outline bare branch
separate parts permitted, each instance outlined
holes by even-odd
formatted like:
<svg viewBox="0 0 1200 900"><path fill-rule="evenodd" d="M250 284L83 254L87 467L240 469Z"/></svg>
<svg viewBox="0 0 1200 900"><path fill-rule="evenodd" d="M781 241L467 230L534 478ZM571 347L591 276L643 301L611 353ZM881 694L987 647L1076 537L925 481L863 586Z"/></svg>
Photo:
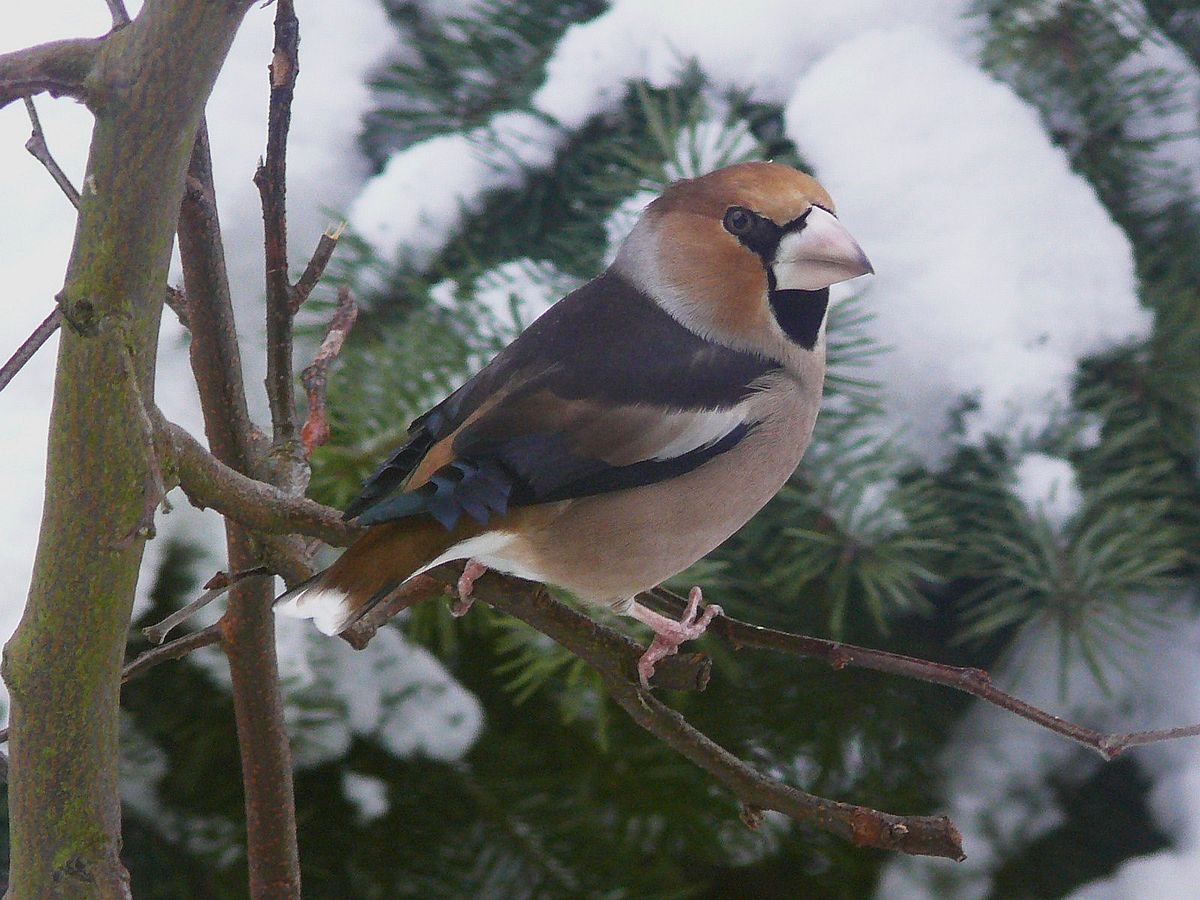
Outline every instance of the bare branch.
<svg viewBox="0 0 1200 900"><path fill-rule="evenodd" d="M861 846L956 859L964 859L959 832L945 816L898 816L860 806L823 799L763 775L687 723L680 714L638 688L637 660L643 650L632 640L608 629L553 599L544 587L491 573L478 580L473 596L530 624L587 662L599 672L611 695L639 725L708 772L751 808L777 810L800 822L832 832ZM676 687L674 680L682 674L686 680L679 686L701 690L708 680L708 659L694 656L665 658L655 673L655 686ZM425 574L444 587L455 582L458 568L444 565Z"/></svg>
<svg viewBox="0 0 1200 900"><path fill-rule="evenodd" d="M585 659L589 653L603 664L605 670L627 680L639 678L636 665L644 650L631 638L599 623L580 612L554 599L543 585L491 573L477 581L473 597L522 620ZM420 602L444 595L448 587L455 585L462 571L462 564L447 564L436 568L402 585L339 636L358 649L362 649L381 626L395 614ZM652 680L653 686L673 690L703 691L707 685L711 672L711 660L704 654L689 654L663 659Z"/></svg>
<svg viewBox="0 0 1200 900"><path fill-rule="evenodd" d="M1103 733L1068 721L1030 704L995 686L987 672L977 668L957 667L893 653L765 628L720 615L710 624L709 631L720 636L736 650L747 647L765 649L823 660L836 670L853 666L954 688L981 699L1096 751L1106 760L1111 760L1130 747L1186 737L1200 736L1200 724L1159 730L1119 733ZM686 602L682 597L661 587L640 597L654 601L677 614L681 613Z"/></svg>
<svg viewBox="0 0 1200 900"><path fill-rule="evenodd" d="M154 644L162 644L169 632L226 593L234 584L248 577L256 577L271 574L265 567L258 567L231 575L219 571L205 586L206 590L197 598L164 618L160 622L142 629L143 635Z"/></svg>
<svg viewBox="0 0 1200 900"><path fill-rule="evenodd" d="M259 466L243 380L243 371L213 180L210 148L206 122L202 120L195 136L180 213L178 239L186 293L186 319L193 336L189 346L190 361L204 408L209 409L205 416L206 435L215 456L242 472L257 474Z"/></svg>
<svg viewBox="0 0 1200 900"><path fill-rule="evenodd" d="M114 30L121 28L129 24L131 20L122 0L105 0L111 15Z"/></svg>
<svg viewBox="0 0 1200 900"><path fill-rule="evenodd" d="M344 522L340 512L303 497L294 497L269 484L243 475L220 461L183 428L165 420L157 410L153 415L160 443L170 449L180 484L192 503L199 508L212 508L247 527L277 534L301 533L318 538L334 546L346 546L364 530Z"/></svg>
<svg viewBox="0 0 1200 900"><path fill-rule="evenodd" d="M61 325L63 315L61 307L57 306L53 310L15 352L11 358L0 369L0 391L6 386Z"/></svg>
<svg viewBox="0 0 1200 900"><path fill-rule="evenodd" d="M181 325L185 328L190 329L190 318L187 306L187 298L185 292L172 286L168 286L166 291L165 304L173 311Z"/></svg>
<svg viewBox="0 0 1200 900"><path fill-rule="evenodd" d="M358 311L348 287L344 286L339 291L338 302L325 338L312 364L302 372L301 379L307 394L309 410L301 434L306 456L311 457L312 452L328 440L330 433L325 406L328 369L340 352L346 338L356 322Z"/></svg>
<svg viewBox="0 0 1200 900"><path fill-rule="evenodd" d="M335 228L329 228L322 235L304 272L291 290L290 309L293 315L300 309L322 277L346 225L344 221Z"/></svg>
<svg viewBox="0 0 1200 900"><path fill-rule="evenodd" d="M142 676L151 669L165 661L179 659L202 647L220 643L223 638L219 622L197 631L182 636L174 640L144 652L122 669L122 685Z"/></svg>
<svg viewBox="0 0 1200 900"><path fill-rule="evenodd" d="M151 669L164 662L181 658L202 647L220 643L221 633L219 622L193 633L190 633L164 645L145 651L122 668L121 685L126 684L143 676ZM0 743L8 742L9 728L0 728Z"/></svg>
<svg viewBox="0 0 1200 900"><path fill-rule="evenodd" d="M25 145L26 150L44 166L74 207L79 208L80 194L53 157L47 145L35 104L31 97L24 97L24 101L31 124L32 130L31 136Z"/></svg>
<svg viewBox="0 0 1200 900"><path fill-rule="evenodd" d="M702 768L729 789L748 807L778 811L799 822L832 832L858 846L900 851L908 854L943 857L955 860L965 859L960 834L947 816L897 816L866 807L827 800L774 780L742 761L687 723L681 715L629 681L612 677L586 656L588 662L600 669L611 696L642 727Z"/></svg>
<svg viewBox="0 0 1200 900"><path fill-rule="evenodd" d="M280 470L279 486L294 493L302 493L307 479L307 466L299 446L295 394L293 386L293 328L292 289L288 278L286 200L286 153L295 83L299 72L299 25L291 0L279 0L276 7L274 48L270 68L270 91L266 155L253 177L261 196L264 225L266 278L267 390L273 426L273 447Z"/></svg>
<svg viewBox="0 0 1200 900"><path fill-rule="evenodd" d="M93 67L105 38L84 39L80 38L52 42L0 55L0 109L16 100L48 91L53 97L68 96L81 100L86 100L85 82Z"/></svg>

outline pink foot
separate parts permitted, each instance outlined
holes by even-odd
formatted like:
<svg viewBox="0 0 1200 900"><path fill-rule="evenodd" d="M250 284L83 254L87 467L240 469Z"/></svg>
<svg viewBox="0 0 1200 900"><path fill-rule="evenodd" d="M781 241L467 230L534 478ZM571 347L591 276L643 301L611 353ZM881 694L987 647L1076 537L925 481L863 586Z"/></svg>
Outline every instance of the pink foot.
<svg viewBox="0 0 1200 900"><path fill-rule="evenodd" d="M487 566L471 558L465 565L464 570L457 583L457 598L451 606L451 614L456 617L461 617L469 611L473 603L472 595L475 582L488 571Z"/></svg>
<svg viewBox="0 0 1200 900"><path fill-rule="evenodd" d="M689 594L688 603L681 621L677 622L634 602L630 614L655 630L656 636L653 642L638 661L639 677L643 688L649 689L649 682L654 672L656 663L664 658L677 653L679 646L702 635L706 630L712 619L723 612L718 605L710 605L699 611L703 593L699 587L693 587Z"/></svg>

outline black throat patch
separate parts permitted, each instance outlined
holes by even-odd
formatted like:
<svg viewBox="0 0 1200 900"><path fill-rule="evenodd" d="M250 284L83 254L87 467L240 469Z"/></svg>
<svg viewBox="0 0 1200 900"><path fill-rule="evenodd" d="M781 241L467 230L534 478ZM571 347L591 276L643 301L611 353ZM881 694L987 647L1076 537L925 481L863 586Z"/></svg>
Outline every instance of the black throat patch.
<svg viewBox="0 0 1200 900"><path fill-rule="evenodd" d="M812 351L815 347L819 332L827 311L829 300L829 287L816 290L788 289L777 289L773 272L768 269L769 301L775 318L786 335L805 349Z"/></svg>

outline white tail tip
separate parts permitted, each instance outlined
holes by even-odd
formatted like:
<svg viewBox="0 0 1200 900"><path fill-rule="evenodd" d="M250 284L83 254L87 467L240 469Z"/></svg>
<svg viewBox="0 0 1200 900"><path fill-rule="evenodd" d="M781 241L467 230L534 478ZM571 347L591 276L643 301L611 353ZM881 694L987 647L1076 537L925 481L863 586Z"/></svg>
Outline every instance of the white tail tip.
<svg viewBox="0 0 1200 900"><path fill-rule="evenodd" d="M313 620L315 626L324 634L335 635L344 628L351 611L347 602L349 597L347 592L335 589L314 587L301 587L294 592L284 593L274 604L275 613L289 617Z"/></svg>

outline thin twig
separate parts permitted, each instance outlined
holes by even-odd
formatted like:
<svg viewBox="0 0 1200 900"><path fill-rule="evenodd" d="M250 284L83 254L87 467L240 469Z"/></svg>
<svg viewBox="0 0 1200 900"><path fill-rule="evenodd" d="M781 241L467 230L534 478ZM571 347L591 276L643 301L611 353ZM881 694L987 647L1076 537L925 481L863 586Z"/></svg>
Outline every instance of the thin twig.
<svg viewBox="0 0 1200 900"><path fill-rule="evenodd" d="M181 325L186 329L190 329L190 319L186 294L183 290L168 285L166 292L165 305L173 311Z"/></svg>
<svg viewBox="0 0 1200 900"><path fill-rule="evenodd" d="M338 302L326 335L311 365L302 372L301 379L306 391L309 409L301 434L306 456L311 457L314 450L328 440L330 433L325 406L328 369L340 352L346 338L356 322L358 311L348 287L342 286L339 291Z"/></svg>
<svg viewBox="0 0 1200 900"><path fill-rule="evenodd" d="M266 279L267 391L272 421L274 454L280 470L277 482L286 490L298 494L303 492L307 479L307 464L299 445L295 393L293 386L293 331L292 288L288 280L286 198L286 153L293 95L299 68L299 25L291 0L279 0L276 8L274 49L269 71L270 89L266 153L253 178L260 191L263 212Z"/></svg>
<svg viewBox="0 0 1200 900"><path fill-rule="evenodd" d="M61 324L63 316L61 307L57 306L54 309L22 344L0 370L0 390L4 389L13 378L33 356L37 351L57 330Z"/></svg>
<svg viewBox="0 0 1200 900"><path fill-rule="evenodd" d="M161 646L145 651L122 668L121 685L126 684L143 676L151 669L164 662L181 658L202 647L220 643L221 633L219 622L205 628L182 636ZM0 730L0 744L8 741L10 729L6 727Z"/></svg>
<svg viewBox="0 0 1200 900"><path fill-rule="evenodd" d="M230 575L221 571L205 585L206 589L199 597L173 612L157 623L142 629L143 635L155 645L162 644L169 632L226 593L234 584L248 577L256 577L271 574L265 567L256 568Z"/></svg>
<svg viewBox="0 0 1200 900"><path fill-rule="evenodd" d="M202 647L220 643L222 639L221 624L217 622L195 632L189 633L162 645L143 652L122 669L122 685L142 676L152 668L166 661L181 658Z"/></svg>
<svg viewBox="0 0 1200 900"><path fill-rule="evenodd" d="M31 124L32 133L25 145L26 150L43 165L74 207L78 210L80 202L80 194L53 157L46 142L34 101L31 97L25 97L24 101Z"/></svg>
<svg viewBox="0 0 1200 900"><path fill-rule="evenodd" d="M346 225L343 221L338 226L328 229L323 233L313 254L300 278L292 288L289 309L293 315L298 312L322 277Z"/></svg>
<svg viewBox="0 0 1200 900"><path fill-rule="evenodd" d="M112 19L113 29L115 30L123 27L129 24L131 20L129 15L122 0L106 0Z"/></svg>
<svg viewBox="0 0 1200 900"><path fill-rule="evenodd" d="M986 671L977 668L957 667L917 658L761 627L719 614L711 623L708 630L724 639L735 649L746 647L765 649L823 660L836 670L853 666L949 687L972 695L1096 751L1106 760L1111 760L1130 747L1186 737L1200 736L1200 724L1174 728L1122 733L1103 733L1066 720L1020 699L996 686ZM640 597L655 600L677 615L682 613L687 600L662 587Z"/></svg>

